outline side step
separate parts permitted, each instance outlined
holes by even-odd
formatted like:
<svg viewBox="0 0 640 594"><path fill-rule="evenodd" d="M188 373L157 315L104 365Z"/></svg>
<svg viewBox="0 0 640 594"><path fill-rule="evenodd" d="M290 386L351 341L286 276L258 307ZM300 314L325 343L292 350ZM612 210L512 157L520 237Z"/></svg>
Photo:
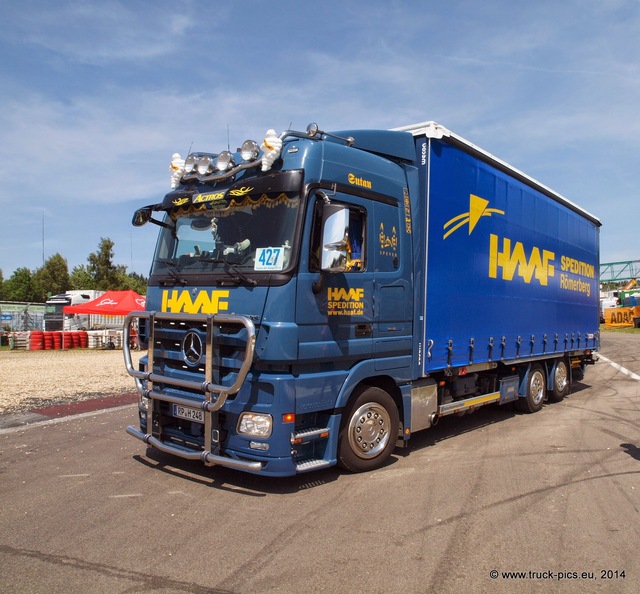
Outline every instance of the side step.
<svg viewBox="0 0 640 594"><path fill-rule="evenodd" d="M291 436L291 441L292 445L304 443L307 443L313 440L329 438L330 430L328 427L322 428L315 427L294 432Z"/></svg>
<svg viewBox="0 0 640 594"><path fill-rule="evenodd" d="M319 459L315 459L302 462L296 465L296 472L301 473L307 472L323 468L331 467L331 463L325 460Z"/></svg>
<svg viewBox="0 0 640 594"><path fill-rule="evenodd" d="M472 410L478 407L500 401L501 399L501 392L494 392L480 396L476 396L463 400L443 404L438 407L437 412L438 416L445 416L464 411Z"/></svg>

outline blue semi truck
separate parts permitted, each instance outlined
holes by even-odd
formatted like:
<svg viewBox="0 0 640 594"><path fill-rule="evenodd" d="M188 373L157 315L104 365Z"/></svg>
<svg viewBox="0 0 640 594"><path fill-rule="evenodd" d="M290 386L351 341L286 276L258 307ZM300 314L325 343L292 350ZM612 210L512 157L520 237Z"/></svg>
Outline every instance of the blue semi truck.
<svg viewBox="0 0 640 594"><path fill-rule="evenodd" d="M599 344L599 220L567 199L435 122L427 122L394 130L356 130L327 133L312 124L304 131L268 132L264 142L246 141L237 152L193 153L173 160L174 187L161 201L135 212L132 224L156 223L160 229L150 274L146 311L134 312L124 321L126 334L139 325L140 340L148 346L148 353L134 369L128 339L124 340L125 365L139 392L139 419L126 432L155 448L180 457L269 476L291 475L336 465L355 472L378 468L415 433L435 425L442 416L468 413L483 405L511 403L528 414L540 410L545 402L560 401L595 359Z"/></svg>

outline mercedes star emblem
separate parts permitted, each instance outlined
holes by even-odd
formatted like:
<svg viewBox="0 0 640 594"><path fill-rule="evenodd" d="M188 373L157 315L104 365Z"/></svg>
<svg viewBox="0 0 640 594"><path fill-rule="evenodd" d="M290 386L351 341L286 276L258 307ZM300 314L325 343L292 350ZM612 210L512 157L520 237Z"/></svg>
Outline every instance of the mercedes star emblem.
<svg viewBox="0 0 640 594"><path fill-rule="evenodd" d="M195 366L199 364L204 351L202 339L200 338L199 334L194 331L189 331L185 336L182 342L182 351L183 357L186 363L191 366Z"/></svg>

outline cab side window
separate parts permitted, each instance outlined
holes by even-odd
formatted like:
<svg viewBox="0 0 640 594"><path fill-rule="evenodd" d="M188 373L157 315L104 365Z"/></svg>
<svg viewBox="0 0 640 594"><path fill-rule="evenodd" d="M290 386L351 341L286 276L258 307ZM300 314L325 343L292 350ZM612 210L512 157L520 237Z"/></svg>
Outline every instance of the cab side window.
<svg viewBox="0 0 640 594"><path fill-rule="evenodd" d="M366 267L366 213L365 209L355 206L349 206L349 221L347 255L347 273L364 271ZM315 206L310 247L311 251L309 261L309 268L310 272L320 272L320 256L322 249L321 241L322 213L321 203L318 201Z"/></svg>

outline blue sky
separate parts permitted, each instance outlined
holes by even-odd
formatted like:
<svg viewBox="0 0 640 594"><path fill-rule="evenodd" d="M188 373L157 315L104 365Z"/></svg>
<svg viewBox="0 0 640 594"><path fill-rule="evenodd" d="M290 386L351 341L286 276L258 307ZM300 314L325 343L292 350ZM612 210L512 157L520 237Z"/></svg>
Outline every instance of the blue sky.
<svg viewBox="0 0 640 594"><path fill-rule="evenodd" d="M96 251L102 236L115 241L115 262L147 275L157 227L132 228L130 221L136 207L157 202L169 189L169 164L173 151L218 151L252 137L260 142L266 130L304 129L313 120L324 129L390 128L433 119L566 196L601 219L601 260L605 262L640 259L640 85L640 0L483 0L351 0L244 2L137 0L2 0L0 43L0 267L6 280L18 267L39 268L45 259L58 252L67 259L70 270Z"/></svg>

